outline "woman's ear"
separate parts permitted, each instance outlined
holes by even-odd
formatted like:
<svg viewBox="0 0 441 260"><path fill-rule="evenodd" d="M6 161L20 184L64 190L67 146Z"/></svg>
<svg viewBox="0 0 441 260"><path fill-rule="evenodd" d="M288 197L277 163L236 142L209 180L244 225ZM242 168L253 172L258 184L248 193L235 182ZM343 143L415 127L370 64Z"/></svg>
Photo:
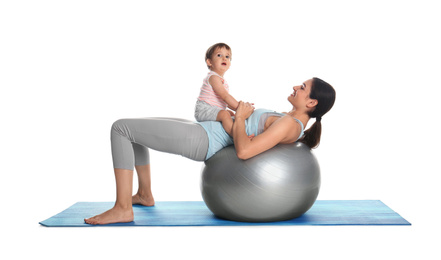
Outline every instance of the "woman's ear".
<svg viewBox="0 0 441 260"><path fill-rule="evenodd" d="M310 99L307 104L308 109L309 108L312 108L316 106L317 106L318 102L318 100L314 99Z"/></svg>

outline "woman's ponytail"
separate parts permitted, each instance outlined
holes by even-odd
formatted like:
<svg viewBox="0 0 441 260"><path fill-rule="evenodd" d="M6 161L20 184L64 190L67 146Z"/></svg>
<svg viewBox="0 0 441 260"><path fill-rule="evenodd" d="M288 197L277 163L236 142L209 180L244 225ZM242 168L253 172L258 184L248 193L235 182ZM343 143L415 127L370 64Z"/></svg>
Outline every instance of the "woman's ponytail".
<svg viewBox="0 0 441 260"><path fill-rule="evenodd" d="M310 95L310 99L316 99L318 102L314 110L310 111L308 115L312 118L316 118L316 122L307 130L304 133L304 135L299 141L305 144L311 148L315 148L319 145L321 136L322 128L321 120L323 115L327 113L331 109L334 104L336 94L334 89L331 85L324 81L318 78L313 78Z"/></svg>
<svg viewBox="0 0 441 260"><path fill-rule="evenodd" d="M309 147L311 148L315 148L319 145L321 136L322 126L321 122L320 120L316 120L316 121L308 130L304 131L304 136L299 141L305 144Z"/></svg>

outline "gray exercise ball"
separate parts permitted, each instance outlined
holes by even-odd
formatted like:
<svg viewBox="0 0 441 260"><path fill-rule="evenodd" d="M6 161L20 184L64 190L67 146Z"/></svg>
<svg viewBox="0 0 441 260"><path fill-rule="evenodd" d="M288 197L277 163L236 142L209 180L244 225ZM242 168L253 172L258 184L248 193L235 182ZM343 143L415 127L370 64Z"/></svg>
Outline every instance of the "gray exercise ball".
<svg viewBox="0 0 441 260"><path fill-rule="evenodd" d="M292 144L280 144L267 151L247 160L240 160L237 156L234 146L227 147L218 152L206 162L202 169L201 190L203 199L208 208L218 217L229 220L244 222L272 222L292 219L300 216L310 209L318 196L320 185L320 171L318 162L308 146L299 142Z"/></svg>

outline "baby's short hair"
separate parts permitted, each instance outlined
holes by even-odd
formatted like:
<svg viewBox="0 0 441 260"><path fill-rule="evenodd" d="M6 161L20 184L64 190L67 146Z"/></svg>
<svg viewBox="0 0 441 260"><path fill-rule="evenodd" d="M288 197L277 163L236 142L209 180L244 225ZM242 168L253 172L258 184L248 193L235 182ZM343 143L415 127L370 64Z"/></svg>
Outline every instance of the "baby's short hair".
<svg viewBox="0 0 441 260"><path fill-rule="evenodd" d="M231 49L227 44L223 43L218 43L213 45L209 48L208 49L206 53L205 60L206 61L208 59L212 59L212 56L215 51L219 48L221 49L224 48L229 51L230 51L230 59L231 61L232 53ZM210 66L207 65L207 66L210 70Z"/></svg>

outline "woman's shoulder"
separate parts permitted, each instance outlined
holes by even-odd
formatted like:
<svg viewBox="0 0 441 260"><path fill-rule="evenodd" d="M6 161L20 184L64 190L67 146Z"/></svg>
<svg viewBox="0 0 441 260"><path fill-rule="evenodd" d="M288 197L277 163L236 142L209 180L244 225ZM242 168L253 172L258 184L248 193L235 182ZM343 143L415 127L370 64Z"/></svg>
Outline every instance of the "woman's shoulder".
<svg viewBox="0 0 441 260"><path fill-rule="evenodd" d="M281 143L291 143L297 141L299 137L301 137L303 134L304 129L303 125L300 121L288 114L285 114L273 122L269 128L271 131L279 133L279 135L283 136L283 141L282 139Z"/></svg>
<svg viewBox="0 0 441 260"><path fill-rule="evenodd" d="M298 119L288 114L285 114L281 119L288 128L289 126L289 136L295 141L296 141L303 136L304 130L304 126L302 122Z"/></svg>
<svg viewBox="0 0 441 260"><path fill-rule="evenodd" d="M298 125L302 127L303 129L303 125L300 120L297 119L288 114L282 114L279 119L278 121L283 122L283 124L290 125Z"/></svg>

